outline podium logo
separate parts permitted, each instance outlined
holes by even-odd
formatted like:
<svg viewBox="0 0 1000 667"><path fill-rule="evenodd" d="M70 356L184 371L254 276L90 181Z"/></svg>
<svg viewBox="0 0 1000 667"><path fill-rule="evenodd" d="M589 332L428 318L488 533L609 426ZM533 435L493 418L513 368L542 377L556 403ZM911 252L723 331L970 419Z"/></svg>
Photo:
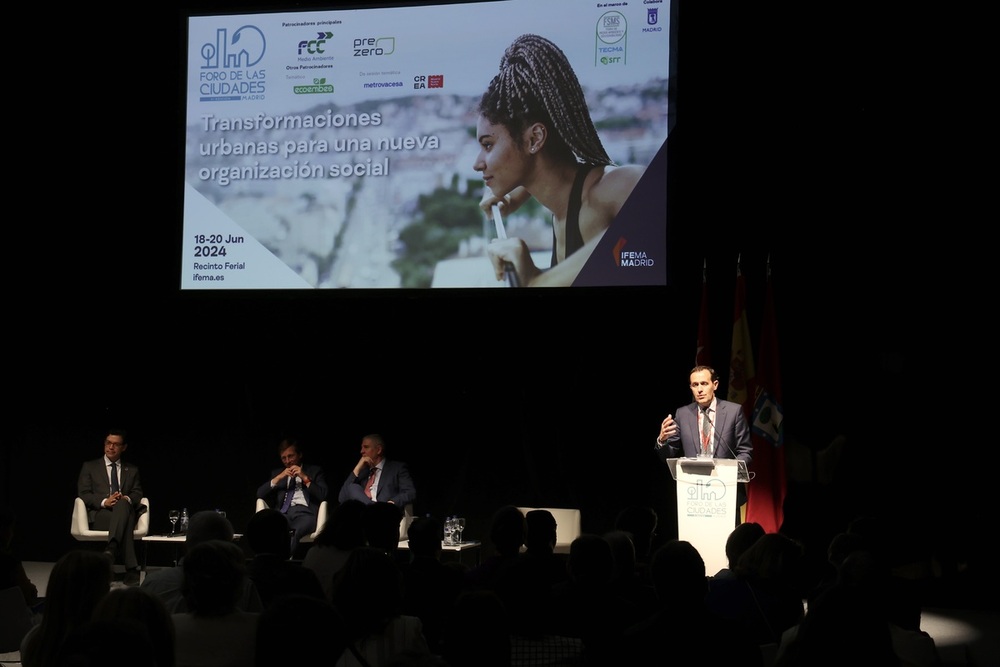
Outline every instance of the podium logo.
<svg viewBox="0 0 1000 667"><path fill-rule="evenodd" d="M724 483L718 479L711 479L707 481L699 481L691 485L687 491L688 501L712 502L719 501L725 498L726 494L726 488Z"/></svg>

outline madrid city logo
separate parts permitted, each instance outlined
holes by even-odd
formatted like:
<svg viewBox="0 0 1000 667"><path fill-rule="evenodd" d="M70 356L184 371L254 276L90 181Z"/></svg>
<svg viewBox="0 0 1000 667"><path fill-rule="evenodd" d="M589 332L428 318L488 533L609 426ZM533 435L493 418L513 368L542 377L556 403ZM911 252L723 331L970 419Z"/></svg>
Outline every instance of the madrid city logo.
<svg viewBox="0 0 1000 667"><path fill-rule="evenodd" d="M245 25L233 31L231 37L227 28L217 28L214 42L207 42L201 46L200 55L202 62L199 75L199 101L236 101L259 100L264 98L266 73L264 69L256 67L263 59L266 49L266 39L264 33L255 25Z"/></svg>

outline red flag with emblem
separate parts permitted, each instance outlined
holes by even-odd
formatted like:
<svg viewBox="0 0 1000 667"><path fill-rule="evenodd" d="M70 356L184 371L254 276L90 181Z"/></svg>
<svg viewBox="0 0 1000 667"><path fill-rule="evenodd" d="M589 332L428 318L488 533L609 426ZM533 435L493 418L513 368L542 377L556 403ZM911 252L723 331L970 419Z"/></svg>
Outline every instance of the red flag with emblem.
<svg viewBox="0 0 1000 667"><path fill-rule="evenodd" d="M754 383L754 405L750 425L753 444L753 464L754 478L748 485L747 521L759 523L768 533L778 532L783 520L783 504L786 492L786 450L783 444L783 413L780 383L779 352L770 265L769 260L767 271L767 282L762 327L757 360L759 370Z"/></svg>
<svg viewBox="0 0 1000 667"><path fill-rule="evenodd" d="M730 401L741 404L747 421L751 418L753 396L749 390L754 378L754 367L751 341L745 303L745 279L741 271L739 258L738 258L733 330L731 351L729 380L727 397Z"/></svg>

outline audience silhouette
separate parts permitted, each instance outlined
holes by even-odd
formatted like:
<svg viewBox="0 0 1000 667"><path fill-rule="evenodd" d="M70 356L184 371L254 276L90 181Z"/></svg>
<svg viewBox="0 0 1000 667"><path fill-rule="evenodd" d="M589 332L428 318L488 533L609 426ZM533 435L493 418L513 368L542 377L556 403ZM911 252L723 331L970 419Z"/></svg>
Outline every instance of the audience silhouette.
<svg viewBox="0 0 1000 667"><path fill-rule="evenodd" d="M769 533L761 536L743 552L733 571L733 577L709 579L706 606L720 616L737 623L760 645L779 643L783 632L802 620L805 594L801 581L802 548L797 542L779 533Z"/></svg>
<svg viewBox="0 0 1000 667"><path fill-rule="evenodd" d="M398 505L387 502L377 502L364 505L362 513L362 523L364 535L367 546L379 548L392 557L396 559L400 537L400 528L404 515L404 510Z"/></svg>
<svg viewBox="0 0 1000 667"><path fill-rule="evenodd" d="M162 600L150 591L134 586L115 587L99 601L92 614L92 621L110 621L125 620L141 624L141 628L147 635L153 650L157 667L172 667L176 664L175 651L176 640L173 619Z"/></svg>
<svg viewBox="0 0 1000 667"><path fill-rule="evenodd" d="M293 593L275 598L259 615L256 638L256 667L271 667L292 662L296 664L313 666L333 664L347 647L346 627L342 614L325 598Z"/></svg>
<svg viewBox="0 0 1000 667"><path fill-rule="evenodd" d="M48 667L52 665L63 642L76 630L90 621L93 610L110 589L112 578L112 565L104 555L98 552L74 548L63 556L54 565L47 583L44 609L40 623L32 628L24 637L21 644L20 655L23 667Z"/></svg>
<svg viewBox="0 0 1000 667"><path fill-rule="evenodd" d="M244 553L230 540L210 540L198 544L188 551L183 560L183 593L188 611L172 614L176 635L176 654L178 667L202 665L226 665L230 667L253 667L255 660L256 630L259 612L245 612L238 607L246 574Z"/></svg>
<svg viewBox="0 0 1000 667"><path fill-rule="evenodd" d="M255 585L265 609L279 596L299 593L310 596L323 598L324 594L319 581L314 571L303 567L300 561L291 561L291 547L289 538L290 526L286 515L275 509L264 509L254 514L248 523L245 536L253 555L247 564L248 574Z"/></svg>
<svg viewBox="0 0 1000 667"><path fill-rule="evenodd" d="M520 509L513 505L506 505L499 508L491 517L488 547L492 548L478 565L469 568L466 572L466 586L470 588L496 590L499 573L516 560L524 543L526 531L525 518Z"/></svg>
<svg viewBox="0 0 1000 667"><path fill-rule="evenodd" d="M332 601L333 576L344 566L352 550L365 545L365 537L363 519L365 504L355 499L348 499L336 505L329 515L326 523L303 558L302 566L315 572L327 600Z"/></svg>
<svg viewBox="0 0 1000 667"><path fill-rule="evenodd" d="M464 586L464 571L458 564L446 564L441 560L443 528L441 520L430 517L419 517L412 520L408 532L409 560L401 564L404 591L402 609L403 614L419 617L422 621L424 634L431 652L439 655L443 654L446 628L453 622L455 603Z"/></svg>
<svg viewBox="0 0 1000 667"><path fill-rule="evenodd" d="M344 617L349 650L344 651L336 662L337 667L381 667L404 651L411 650L426 654L430 653L419 617L403 614L403 575L397 562L381 547L366 546L353 549L344 567L335 576L333 590L333 604Z"/></svg>
<svg viewBox="0 0 1000 667"><path fill-rule="evenodd" d="M183 591L185 581L184 562L187 554L201 543L216 540L233 542L235 536L233 527L228 518L215 511L209 510L196 512L191 518L183 546L184 554L176 566L148 572L139 586L159 596L164 602L170 612L175 613L189 610ZM263 608L263 603L253 581L245 575L242 582L237 604L239 609L250 612L260 612Z"/></svg>
<svg viewBox="0 0 1000 667"><path fill-rule="evenodd" d="M649 656L661 654L665 647L694 647L698 654L698 662L713 665L739 665L743 667L762 667L763 661L759 647L737 622L721 617L706 605L708 582L703 558L690 542L673 539L666 542L655 551L650 563L650 571L659 604L656 612L628 628L622 633L621 650L614 664L645 663Z"/></svg>
<svg viewBox="0 0 1000 667"><path fill-rule="evenodd" d="M636 555L636 568L639 575L646 583L651 583L649 572L649 563L652 555L658 545L657 529L659 522L658 515L653 507L638 505L630 505L619 511L614 521L613 529L627 532L631 535Z"/></svg>
<svg viewBox="0 0 1000 667"><path fill-rule="evenodd" d="M765 531L759 523L753 522L746 522L739 525L729 534L725 546L725 552L727 559L727 567L722 568L712 576L717 579L735 577L735 570L740 557L748 548L756 542L758 538L764 535Z"/></svg>
<svg viewBox="0 0 1000 667"><path fill-rule="evenodd" d="M584 533L572 543L568 557L555 553L556 521L548 510L519 511L515 505L502 505L493 514L488 535L491 547L478 566L468 566L441 549L442 522L427 515L410 523L408 550L398 548L400 508L348 501L332 508L330 519L302 562L290 561L287 518L272 509L254 514L244 537L252 559L236 544L227 520L213 512L195 514L180 567L162 569L178 587L184 603L173 608L150 587L116 587L108 561L95 551L72 550L57 562L50 575L41 620L20 642L24 667L81 667L109 661L109 650L139 667L187 667L191 665L269 666L281 661L356 667L524 667L539 665L604 665L644 663L670 646L696 646L700 662L748 667L786 667L864 664L910 667L943 667L933 637L920 630L921 609L952 600L945 587L956 575L946 571L944 581L931 581L935 555L909 527L888 525L881 516L861 514L845 521L822 548L823 568L814 552L831 522L811 532L793 523L773 534L750 522L735 527L726 543L727 567L708 577L702 556L690 542L656 537L656 514L651 508L629 507L615 515L614 528L601 534ZM260 607L249 612L240 606L249 585ZM154 570L146 580L155 585L160 578ZM309 579L305 587L289 568Z"/></svg>

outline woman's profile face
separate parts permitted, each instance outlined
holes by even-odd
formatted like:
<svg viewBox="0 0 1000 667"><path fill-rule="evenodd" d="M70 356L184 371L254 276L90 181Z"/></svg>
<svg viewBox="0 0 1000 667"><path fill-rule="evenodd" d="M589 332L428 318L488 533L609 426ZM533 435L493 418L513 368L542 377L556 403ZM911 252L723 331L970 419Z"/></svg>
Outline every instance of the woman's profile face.
<svg viewBox="0 0 1000 667"><path fill-rule="evenodd" d="M505 126L489 122L484 116L480 115L477 125L477 133L480 149L473 167L477 171L482 173L485 184L496 196L503 196L522 184L526 156L513 139Z"/></svg>

